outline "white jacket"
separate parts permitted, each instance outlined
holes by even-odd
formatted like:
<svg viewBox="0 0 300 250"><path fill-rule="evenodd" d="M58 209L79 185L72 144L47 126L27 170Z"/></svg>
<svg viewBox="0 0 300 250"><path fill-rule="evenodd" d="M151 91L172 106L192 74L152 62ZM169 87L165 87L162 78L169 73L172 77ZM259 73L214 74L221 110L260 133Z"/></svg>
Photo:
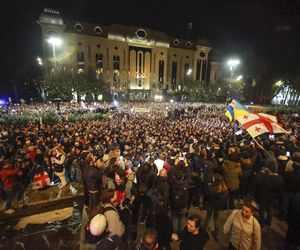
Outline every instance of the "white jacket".
<svg viewBox="0 0 300 250"><path fill-rule="evenodd" d="M231 244L238 250L261 250L261 229L260 225L256 219L251 215L250 219L245 219L242 215L242 210L233 210L225 223L223 228L225 235L231 231L231 235L230 240Z"/></svg>

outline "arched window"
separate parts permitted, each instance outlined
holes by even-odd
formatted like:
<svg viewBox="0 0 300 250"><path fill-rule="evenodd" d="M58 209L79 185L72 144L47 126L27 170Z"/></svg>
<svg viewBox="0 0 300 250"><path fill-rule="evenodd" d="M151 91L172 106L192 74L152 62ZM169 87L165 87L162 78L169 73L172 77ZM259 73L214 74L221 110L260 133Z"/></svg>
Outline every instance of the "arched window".
<svg viewBox="0 0 300 250"><path fill-rule="evenodd" d="M78 69L82 69L83 70L85 65L84 60L84 52L82 52L78 51L77 54L77 61Z"/></svg>
<svg viewBox="0 0 300 250"><path fill-rule="evenodd" d="M113 69L116 70L120 70L120 57L119 56L115 56L114 54L113 59Z"/></svg>
<svg viewBox="0 0 300 250"><path fill-rule="evenodd" d="M95 61L96 59L96 71L103 71L103 58L102 54L98 54L97 52L96 56Z"/></svg>

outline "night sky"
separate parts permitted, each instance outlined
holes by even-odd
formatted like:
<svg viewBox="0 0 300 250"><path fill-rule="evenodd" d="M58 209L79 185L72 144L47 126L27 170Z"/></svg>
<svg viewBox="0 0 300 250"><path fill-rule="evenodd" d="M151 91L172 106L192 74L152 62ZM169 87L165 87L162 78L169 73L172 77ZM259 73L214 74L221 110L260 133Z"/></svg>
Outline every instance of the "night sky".
<svg viewBox="0 0 300 250"><path fill-rule="evenodd" d="M287 60L298 61L300 41L300 0L285 1L281 0L219 0L149 1L137 0L124 1L112 0L108 1L102 0L33 0L13 1L1 0L0 7L1 40L0 53L2 57L0 61L0 84L7 85L11 80L19 81L27 77L33 77L39 72L36 63L36 56L42 56L40 27L36 22L44 7L57 9L65 19L71 19L103 24L111 24L111 23L140 26L160 30L172 36L186 37L187 23L192 22L193 26L192 32L194 37L204 38L210 42L213 47L223 52L223 55L242 55L246 52L254 54L266 63L276 60L289 61Z"/></svg>

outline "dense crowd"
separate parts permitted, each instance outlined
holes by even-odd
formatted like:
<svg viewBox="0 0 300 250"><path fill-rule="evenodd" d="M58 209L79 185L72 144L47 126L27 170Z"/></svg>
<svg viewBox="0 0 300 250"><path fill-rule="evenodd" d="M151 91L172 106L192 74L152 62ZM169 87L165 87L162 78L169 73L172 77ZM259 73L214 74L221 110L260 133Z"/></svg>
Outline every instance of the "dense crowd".
<svg viewBox="0 0 300 250"><path fill-rule="evenodd" d="M268 135L259 138L257 143L252 140L245 131L238 133L242 128L237 124L229 123L224 115L226 107L222 105L191 103L180 104L174 103L128 103L114 107L103 105L62 104L59 111L65 118L55 126L34 122L25 125L3 123L0 127L0 163L1 197L6 200L5 214L13 214L12 203L16 195L19 202L26 198L25 190L29 188L44 189L56 183L60 189L65 188L69 182L83 183L84 191L84 201L91 221L99 212L106 216L108 235L90 238L98 243L97 250L109 245L114 246L117 239L124 244L135 240L137 223L146 223L146 229L135 249L170 249L170 241L181 240L180 249L202 249L211 235L215 241L220 233L217 222L220 210L233 209L223 228L224 233L231 233L230 249L261 249L261 228L270 225L276 207L276 216L288 223L286 249L295 249L299 245L300 221L299 217L300 177L300 128L299 118L291 115L282 115L279 120L290 133L268 137ZM57 109L56 104L40 105L15 106L2 109L1 113L43 112ZM68 122L67 113L81 114L88 111L105 113L112 112L108 119L90 121ZM187 212L191 206L207 211L204 220ZM187 216L187 225L181 222ZM258 219L253 216L256 210Z"/></svg>

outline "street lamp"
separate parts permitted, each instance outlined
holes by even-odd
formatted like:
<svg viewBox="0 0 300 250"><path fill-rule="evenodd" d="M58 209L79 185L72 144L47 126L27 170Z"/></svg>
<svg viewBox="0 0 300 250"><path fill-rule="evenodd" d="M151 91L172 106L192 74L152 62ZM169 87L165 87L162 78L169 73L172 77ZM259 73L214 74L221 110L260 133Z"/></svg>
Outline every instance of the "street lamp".
<svg viewBox="0 0 300 250"><path fill-rule="evenodd" d="M231 79L233 76L233 74L235 70L236 66L238 66L240 64L240 60L236 59L231 59L226 63L230 66L229 67L231 74Z"/></svg>
<svg viewBox="0 0 300 250"><path fill-rule="evenodd" d="M53 55L54 65L56 69L56 57L55 46L59 46L61 45L63 41L60 38L56 37L51 37L45 41L49 42L48 43L52 45Z"/></svg>

